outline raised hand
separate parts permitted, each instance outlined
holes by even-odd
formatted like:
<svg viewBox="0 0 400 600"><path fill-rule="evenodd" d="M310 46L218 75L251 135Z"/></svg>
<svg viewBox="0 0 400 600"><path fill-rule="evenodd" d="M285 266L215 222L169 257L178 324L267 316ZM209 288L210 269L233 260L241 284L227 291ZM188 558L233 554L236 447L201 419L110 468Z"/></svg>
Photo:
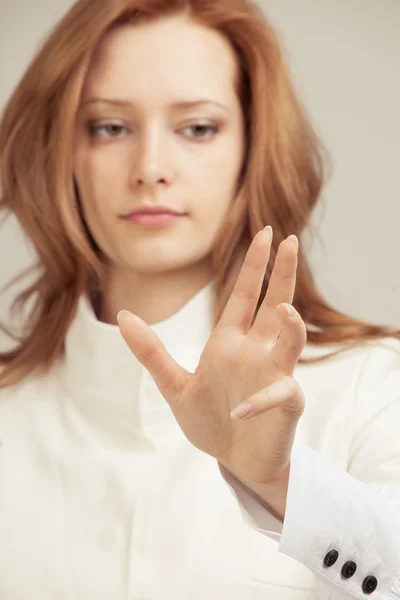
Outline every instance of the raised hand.
<svg viewBox="0 0 400 600"><path fill-rule="evenodd" d="M292 305L297 270L298 241L295 236L290 236L280 244L265 298L252 325L253 319L270 254L272 230L268 227L256 234L251 244L228 302L202 353L195 373L189 372L176 363L152 329L140 319L127 311L121 311L118 316L120 331L132 352L152 376L160 392L168 403L179 425L187 438L195 447L214 457L246 485L261 485L276 481L288 467L297 425L305 407L304 395L292 374L306 342L306 328L300 316Z"/></svg>

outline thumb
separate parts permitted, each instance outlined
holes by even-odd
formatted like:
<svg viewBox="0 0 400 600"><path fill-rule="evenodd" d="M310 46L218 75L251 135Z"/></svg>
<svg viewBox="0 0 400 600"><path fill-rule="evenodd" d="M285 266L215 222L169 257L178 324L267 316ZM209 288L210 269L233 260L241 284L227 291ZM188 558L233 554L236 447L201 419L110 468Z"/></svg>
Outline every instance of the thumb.
<svg viewBox="0 0 400 600"><path fill-rule="evenodd" d="M155 332L140 318L125 310L118 312L117 319L121 334L131 351L152 376L160 392L166 400L168 404L172 405L179 398L187 384L190 373L178 364L168 352Z"/></svg>

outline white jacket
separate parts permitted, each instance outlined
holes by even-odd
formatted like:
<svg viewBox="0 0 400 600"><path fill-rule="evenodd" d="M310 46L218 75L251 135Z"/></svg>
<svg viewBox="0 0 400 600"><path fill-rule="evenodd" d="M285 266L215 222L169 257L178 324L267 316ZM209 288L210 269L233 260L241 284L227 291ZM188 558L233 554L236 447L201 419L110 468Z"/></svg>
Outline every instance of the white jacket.
<svg viewBox="0 0 400 600"><path fill-rule="evenodd" d="M68 333L65 356L48 375L34 375L17 386L0 391L0 600L329 600L362 599L392 600L400 597L400 356L385 347L368 347L318 365L297 367L296 376L306 396L306 409L299 423L292 455L287 508L284 524L274 518L259 501L225 473L214 459L196 449L186 439L149 374L129 351L116 326L98 322L86 297L82 296L77 314ZM153 327L176 360L193 372L212 329L211 314L214 286L210 283L173 316Z"/></svg>

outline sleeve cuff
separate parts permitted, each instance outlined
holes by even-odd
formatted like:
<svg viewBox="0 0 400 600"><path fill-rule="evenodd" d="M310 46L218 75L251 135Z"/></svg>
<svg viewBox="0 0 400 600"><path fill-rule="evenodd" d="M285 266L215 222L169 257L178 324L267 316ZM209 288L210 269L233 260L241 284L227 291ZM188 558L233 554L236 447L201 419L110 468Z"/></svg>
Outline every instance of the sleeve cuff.
<svg viewBox="0 0 400 600"><path fill-rule="evenodd" d="M279 542L281 538L283 523L273 515L263 501L237 479L222 465L218 463L220 472L238 503L243 519L246 524L273 539Z"/></svg>
<svg viewBox="0 0 400 600"><path fill-rule="evenodd" d="M376 578L378 586L374 596L377 600L400 597L400 533L399 497L390 487L378 489L355 478L319 453L306 445L296 442L292 449L287 502L284 524L274 517L263 502L220 465L220 471L238 502L245 523L278 542L278 550L302 563L317 575L318 583L359 598L364 597L362 587L370 576ZM350 560L358 566L352 578L343 577L342 569ZM336 562L330 566L323 564L331 550L339 553Z"/></svg>

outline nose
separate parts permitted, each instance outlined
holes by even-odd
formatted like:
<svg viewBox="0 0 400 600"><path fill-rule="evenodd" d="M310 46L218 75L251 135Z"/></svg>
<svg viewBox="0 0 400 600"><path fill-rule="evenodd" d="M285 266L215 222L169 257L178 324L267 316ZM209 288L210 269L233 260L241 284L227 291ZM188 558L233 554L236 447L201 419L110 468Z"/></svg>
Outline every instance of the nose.
<svg viewBox="0 0 400 600"><path fill-rule="evenodd" d="M136 147L135 153L136 153L131 172L131 185L135 188L143 189L148 188L153 188L159 185L168 186L172 183L173 175L171 160L166 147L167 143L165 136L160 127L153 125L139 135L139 141Z"/></svg>

